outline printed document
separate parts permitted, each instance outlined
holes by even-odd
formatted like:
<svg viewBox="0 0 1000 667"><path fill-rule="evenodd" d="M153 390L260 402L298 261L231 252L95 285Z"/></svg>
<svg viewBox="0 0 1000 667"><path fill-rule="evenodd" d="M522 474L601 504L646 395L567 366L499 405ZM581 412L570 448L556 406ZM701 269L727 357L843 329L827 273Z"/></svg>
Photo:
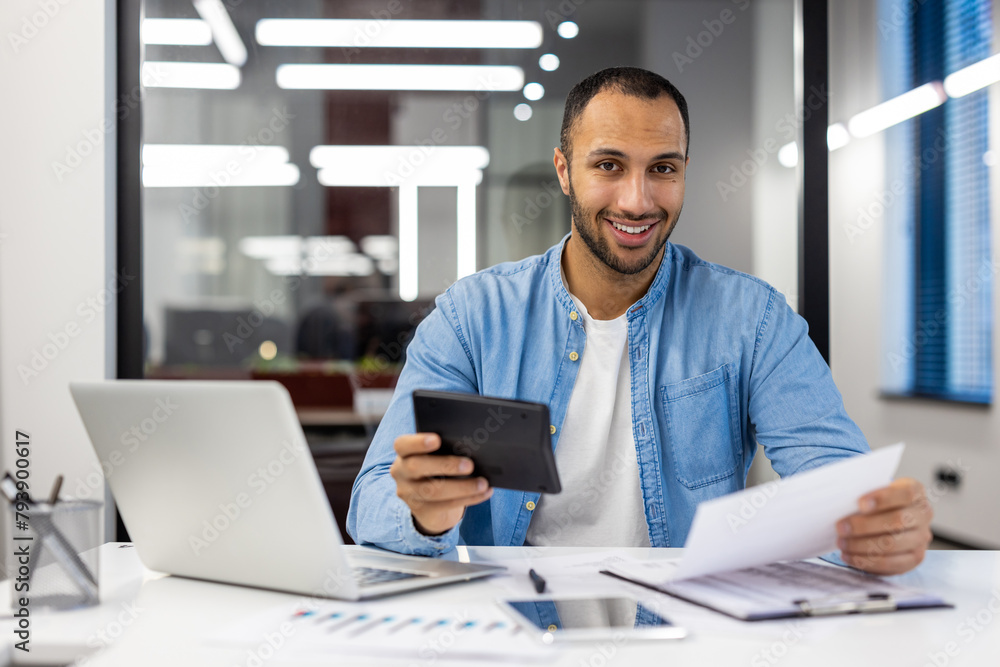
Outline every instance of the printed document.
<svg viewBox="0 0 1000 667"><path fill-rule="evenodd" d="M875 451L871 454L855 456L835 463L702 503L698 506L675 579L682 579L762 565L784 560L795 560L817 556L836 549L836 522L858 511L858 501L861 496L889 484L899 464L905 444L899 443Z"/></svg>

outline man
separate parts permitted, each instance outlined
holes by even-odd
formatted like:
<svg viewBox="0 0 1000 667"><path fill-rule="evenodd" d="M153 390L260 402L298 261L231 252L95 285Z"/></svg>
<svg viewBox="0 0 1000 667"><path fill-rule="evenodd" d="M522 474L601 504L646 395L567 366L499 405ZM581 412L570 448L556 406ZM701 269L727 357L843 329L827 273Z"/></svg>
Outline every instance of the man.
<svg viewBox="0 0 1000 667"><path fill-rule="evenodd" d="M688 109L682 94L662 76L636 68L611 68L585 79L568 94L555 168L572 210L572 233L545 254L490 268L458 282L438 298L436 310L417 328L393 401L379 428L353 490L347 528L356 541L406 553L436 555L458 544L500 545L683 546L697 503L741 489L759 441L779 474L787 475L869 450L863 434L847 416L828 369L807 335L806 324L774 289L756 278L701 260L688 249L667 242L683 205L689 141ZM547 403L563 493L547 496L487 487L485 479L446 479L471 471L469 459L428 455L440 445L436 435L414 434L410 393L418 388L494 395ZM930 510L920 483L904 478L859 500L859 511L837 525L845 562L881 575L905 572L921 562L930 539Z"/></svg>

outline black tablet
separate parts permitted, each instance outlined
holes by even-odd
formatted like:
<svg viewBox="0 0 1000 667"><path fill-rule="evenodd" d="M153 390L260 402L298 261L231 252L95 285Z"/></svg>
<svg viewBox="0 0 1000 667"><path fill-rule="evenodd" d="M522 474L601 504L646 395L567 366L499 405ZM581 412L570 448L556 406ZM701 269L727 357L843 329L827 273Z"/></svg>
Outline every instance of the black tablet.
<svg viewBox="0 0 1000 667"><path fill-rule="evenodd" d="M474 467L471 477L483 476L494 487L552 494L562 491L551 445L549 411L545 404L450 392L415 390L413 396L416 431L440 434L442 445L434 454L464 456L473 460Z"/></svg>

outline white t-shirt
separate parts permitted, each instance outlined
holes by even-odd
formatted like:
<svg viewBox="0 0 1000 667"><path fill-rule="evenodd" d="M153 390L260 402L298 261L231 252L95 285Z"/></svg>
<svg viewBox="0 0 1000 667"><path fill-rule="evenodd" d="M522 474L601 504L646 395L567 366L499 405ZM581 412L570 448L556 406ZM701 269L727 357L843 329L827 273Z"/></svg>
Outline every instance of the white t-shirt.
<svg viewBox="0 0 1000 667"><path fill-rule="evenodd" d="M561 494L543 495L536 505L527 534L527 542L536 546L579 546L650 547L632 426L630 370L628 352L627 313L613 320L594 320L579 300L574 297L586 334L585 348L579 360L580 366L555 452L562 490Z"/></svg>

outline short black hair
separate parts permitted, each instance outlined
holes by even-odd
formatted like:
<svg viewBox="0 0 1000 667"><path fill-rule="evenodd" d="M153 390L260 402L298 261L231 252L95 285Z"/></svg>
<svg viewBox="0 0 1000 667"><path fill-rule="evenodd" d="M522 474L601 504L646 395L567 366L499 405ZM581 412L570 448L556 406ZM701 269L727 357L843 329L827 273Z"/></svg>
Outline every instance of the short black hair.
<svg viewBox="0 0 1000 667"><path fill-rule="evenodd" d="M569 160L569 137L573 124L583 112L593 97L606 90L611 90L627 95L653 101L662 95L668 95L677 105L682 117L686 140L685 155L687 155L690 144L689 117L686 100L679 90L665 78L653 72L638 67L611 67L599 71L576 84L567 96L560 136L560 149Z"/></svg>

